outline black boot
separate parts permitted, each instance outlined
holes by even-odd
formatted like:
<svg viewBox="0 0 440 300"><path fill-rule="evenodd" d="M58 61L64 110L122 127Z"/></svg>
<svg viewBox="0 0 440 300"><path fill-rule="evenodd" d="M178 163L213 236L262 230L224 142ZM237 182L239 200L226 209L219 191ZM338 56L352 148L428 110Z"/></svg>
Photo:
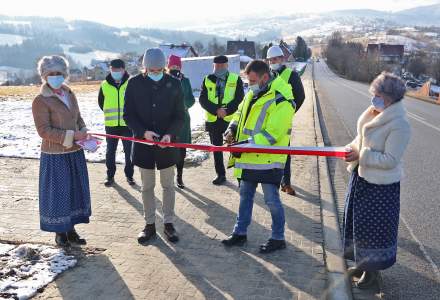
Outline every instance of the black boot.
<svg viewBox="0 0 440 300"><path fill-rule="evenodd" d="M364 271L363 274L359 280L356 284L356 286L360 289L367 289L371 287L376 283L379 273L378 271Z"/></svg>
<svg viewBox="0 0 440 300"><path fill-rule="evenodd" d="M222 244L228 247L235 246L243 246L247 241L247 235L241 235L233 234L226 239L222 240Z"/></svg>
<svg viewBox="0 0 440 300"><path fill-rule="evenodd" d="M347 269L347 276L350 277L354 277L359 278L363 275L363 271L355 267L351 267Z"/></svg>
<svg viewBox="0 0 440 300"><path fill-rule="evenodd" d="M147 224L143 230L139 233L138 238L137 238L139 243L141 243L141 244L146 242L152 238L156 236L156 231L155 224Z"/></svg>
<svg viewBox="0 0 440 300"><path fill-rule="evenodd" d="M178 188L183 189L185 188L185 186L183 182L182 175L183 174L178 174L176 177L176 183Z"/></svg>
<svg viewBox="0 0 440 300"><path fill-rule="evenodd" d="M69 244L68 238L66 233L56 233L55 240L56 244L61 247L70 247L70 242Z"/></svg>
<svg viewBox="0 0 440 300"><path fill-rule="evenodd" d="M216 176L218 177L216 178L211 182L215 185L221 185L225 183L226 181L226 177L223 175L219 175L220 176Z"/></svg>
<svg viewBox="0 0 440 300"><path fill-rule="evenodd" d="M285 240L279 240L269 239L268 242L260 246L259 252L264 254L274 252L274 251L286 248L286 244Z"/></svg>
<svg viewBox="0 0 440 300"><path fill-rule="evenodd" d="M130 186L131 186L135 185L135 181L134 181L133 177L127 177L127 181Z"/></svg>
<svg viewBox="0 0 440 300"><path fill-rule="evenodd" d="M67 237L69 242L72 243L79 245L85 245L87 244L86 239L80 237L78 233L77 233L75 229L73 229L67 233Z"/></svg>
<svg viewBox="0 0 440 300"><path fill-rule="evenodd" d="M164 226L164 233L167 237L167 238L170 242L175 243L179 241L179 238L175 229L172 223L165 223Z"/></svg>
<svg viewBox="0 0 440 300"><path fill-rule="evenodd" d="M114 184L115 180L114 182L114 177L107 177L106 182L105 180L104 184L106 187L110 187Z"/></svg>

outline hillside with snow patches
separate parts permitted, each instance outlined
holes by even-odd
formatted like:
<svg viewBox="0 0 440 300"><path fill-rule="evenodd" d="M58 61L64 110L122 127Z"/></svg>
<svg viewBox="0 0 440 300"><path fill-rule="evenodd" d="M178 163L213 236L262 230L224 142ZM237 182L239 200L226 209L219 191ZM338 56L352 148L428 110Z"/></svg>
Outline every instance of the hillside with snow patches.
<svg viewBox="0 0 440 300"><path fill-rule="evenodd" d="M288 42L294 41L297 36L310 37L325 37L336 31L355 33L376 33L385 31L390 28L419 25L426 25L440 26L440 4L420 7L393 13L373 10L346 10L323 13L303 14L295 14L287 12L285 16L264 16L240 18L230 18L202 25L194 25L182 24L169 29L141 28L119 28L88 21L69 21L59 18L27 17L16 17L0 16L0 66L27 69L33 68L37 58L46 53L64 53L70 56L82 65L87 66L92 59L103 59L116 57L120 53L132 52L141 53L148 47L156 46L161 43L172 43L177 44L185 42L192 44L196 41L201 41L205 45L214 38L223 43L230 39L246 38L262 43L266 43L282 38ZM403 37L394 39L395 42L403 43L412 49L422 46ZM78 48L84 49L79 52Z"/></svg>

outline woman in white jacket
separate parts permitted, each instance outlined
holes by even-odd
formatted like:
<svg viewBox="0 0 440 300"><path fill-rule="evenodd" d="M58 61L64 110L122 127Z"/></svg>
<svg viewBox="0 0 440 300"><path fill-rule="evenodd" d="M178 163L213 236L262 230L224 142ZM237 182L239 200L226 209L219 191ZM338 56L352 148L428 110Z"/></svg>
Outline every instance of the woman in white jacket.
<svg viewBox="0 0 440 300"><path fill-rule="evenodd" d="M351 150L344 159L349 163L348 170L352 173L346 197L343 239L345 258L355 261L356 267L348 269L349 274L360 278L356 285L360 288L366 288L372 285L376 281L379 271L390 267L396 262L397 244L400 204L400 182L402 174L401 160L410 139L410 127L402 100L406 91L404 82L396 76L390 73L383 72L371 84L370 91L373 95L372 104L360 117L357 124L357 136L348 146Z"/></svg>

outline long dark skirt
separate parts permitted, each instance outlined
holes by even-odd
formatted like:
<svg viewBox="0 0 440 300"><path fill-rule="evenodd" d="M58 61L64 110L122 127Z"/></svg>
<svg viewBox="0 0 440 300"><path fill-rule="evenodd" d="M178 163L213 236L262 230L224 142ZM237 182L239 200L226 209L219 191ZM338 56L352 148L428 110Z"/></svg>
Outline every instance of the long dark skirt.
<svg viewBox="0 0 440 300"><path fill-rule="evenodd" d="M50 154L42 153L40 163L39 193L40 226L43 231L56 232L66 232L72 229L74 225L81 223L89 223L89 218L91 215L91 208L89 184L88 172L84 152L82 150L71 153L61 154Z"/></svg>
<svg viewBox="0 0 440 300"><path fill-rule="evenodd" d="M371 184L359 176L356 168L353 173L350 180L345 203L343 237L344 255L346 259L355 261L357 267L366 271L382 270L391 267L396 261L400 203L400 182L387 185L381 185Z"/></svg>

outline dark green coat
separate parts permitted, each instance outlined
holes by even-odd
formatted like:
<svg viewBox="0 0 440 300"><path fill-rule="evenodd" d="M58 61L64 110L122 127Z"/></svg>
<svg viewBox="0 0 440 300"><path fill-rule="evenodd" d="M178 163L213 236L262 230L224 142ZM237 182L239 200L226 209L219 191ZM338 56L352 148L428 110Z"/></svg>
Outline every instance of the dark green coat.
<svg viewBox="0 0 440 300"><path fill-rule="evenodd" d="M179 142L186 143L191 143L191 128L190 115L188 111L188 109L192 107L195 103L195 99L192 90L191 84L188 78L182 76L181 80L182 88L184 96L185 116L185 121L179 136L177 138Z"/></svg>

